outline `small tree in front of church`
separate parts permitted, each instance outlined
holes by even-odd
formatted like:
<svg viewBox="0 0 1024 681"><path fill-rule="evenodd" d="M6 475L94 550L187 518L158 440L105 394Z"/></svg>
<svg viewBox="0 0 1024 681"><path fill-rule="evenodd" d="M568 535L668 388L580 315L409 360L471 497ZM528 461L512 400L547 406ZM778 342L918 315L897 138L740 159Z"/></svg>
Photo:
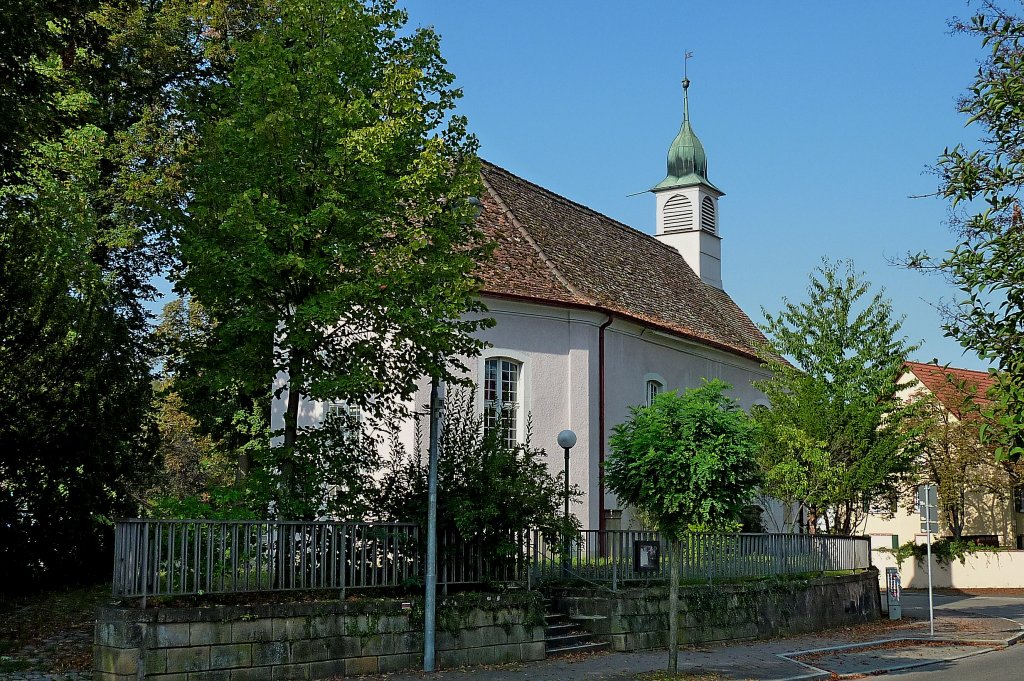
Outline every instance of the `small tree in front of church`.
<svg viewBox="0 0 1024 681"><path fill-rule="evenodd" d="M755 460L758 425L724 392L731 387L717 379L681 393L669 392L658 395L649 406L633 408L629 420L615 427L610 443L613 452L604 465L607 486L624 502L644 512L669 539L670 608L669 621L669 671L675 673L678 666L678 611L680 539L689 532L733 531L739 528L744 511L757 483Z"/></svg>

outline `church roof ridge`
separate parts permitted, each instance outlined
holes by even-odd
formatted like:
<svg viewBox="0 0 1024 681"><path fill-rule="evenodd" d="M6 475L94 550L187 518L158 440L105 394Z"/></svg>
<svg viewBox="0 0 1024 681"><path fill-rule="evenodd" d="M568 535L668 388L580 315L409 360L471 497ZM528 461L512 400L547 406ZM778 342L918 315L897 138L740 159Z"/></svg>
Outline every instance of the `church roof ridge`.
<svg viewBox="0 0 1024 681"><path fill-rule="evenodd" d="M677 250L640 231L524 179L495 164L481 160L481 174L487 187L478 224L484 233L498 244L493 259L481 263L478 269L484 295L534 300L543 304L580 306L600 310L750 359L760 360L765 337L726 293L701 281Z"/></svg>
<svg viewBox="0 0 1024 681"><path fill-rule="evenodd" d="M529 185L533 189L543 193L555 200L576 209L585 211L599 218L620 229L649 240L653 244L671 253L679 253L675 248L662 242L653 236L603 213L593 208L580 203L522 177L499 165L480 157L481 164L513 177L519 182Z"/></svg>

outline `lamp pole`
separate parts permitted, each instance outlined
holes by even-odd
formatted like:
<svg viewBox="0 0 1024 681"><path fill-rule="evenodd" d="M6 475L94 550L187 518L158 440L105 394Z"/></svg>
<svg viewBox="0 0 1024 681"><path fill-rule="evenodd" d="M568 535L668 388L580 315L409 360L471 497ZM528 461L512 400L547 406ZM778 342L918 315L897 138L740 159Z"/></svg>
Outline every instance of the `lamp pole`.
<svg viewBox="0 0 1024 681"><path fill-rule="evenodd" d="M424 617L424 655L423 672L433 672L435 668L436 587L437 583L437 485L438 445L440 430L440 412L443 404L440 397L439 381L435 376L431 381L430 404L430 419L428 457L428 507L427 530L427 556L425 582Z"/></svg>
<svg viewBox="0 0 1024 681"><path fill-rule="evenodd" d="M564 449L564 503L562 561L563 567L563 577L567 577L569 572L569 551L570 547L569 534L569 469L570 449L576 444L577 436L572 430L567 429L560 432L557 437L558 445Z"/></svg>

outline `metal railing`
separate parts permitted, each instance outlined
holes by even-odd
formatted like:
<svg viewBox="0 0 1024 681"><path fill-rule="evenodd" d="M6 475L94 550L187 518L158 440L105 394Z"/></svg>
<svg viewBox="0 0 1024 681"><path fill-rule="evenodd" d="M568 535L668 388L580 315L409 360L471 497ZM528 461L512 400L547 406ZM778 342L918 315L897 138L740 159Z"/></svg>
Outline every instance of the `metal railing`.
<svg viewBox="0 0 1024 681"><path fill-rule="evenodd" d="M871 565L870 538L824 535L739 533L735 534L690 534L681 540L680 578L685 581L715 581L760 578L783 575L867 569ZM533 545L530 552L532 571L537 579L567 577L611 584L613 589L623 582L638 580L667 579L669 547L665 538L654 531L611 530L603 531L587 530L581 532L571 545L569 558L563 559L557 546ZM638 542L656 543L658 557L655 568L639 568L634 552Z"/></svg>
<svg viewBox="0 0 1024 681"><path fill-rule="evenodd" d="M416 524L275 521L121 520L115 526L113 592L116 597L149 597L241 592L304 590L336 590L412 586L422 581L425 571L425 537ZM528 587L549 579L581 579L618 586L634 580L667 579L668 545L658 533L643 531L581 531L569 544L569 555L563 555L561 540L547 541L535 530L507 538L505 556L493 556L478 542L447 532L439 534L438 583L442 586L488 582L520 583ZM864 569L870 566L870 546L868 538L783 534L693 534L682 540L681 577L685 580L715 581L800 573ZM640 541L654 546L658 558L645 569L636 565L634 552Z"/></svg>
<svg viewBox="0 0 1024 681"><path fill-rule="evenodd" d="M272 521L145 520L118 520L115 525L113 594L118 597L148 597L243 592L305 590L337 590L409 586L424 579L425 546L419 526L408 523L365 523ZM491 559L477 541L467 541L452 533L441 533L437 568L441 586L490 581L523 581L525 559L517 553L506 559ZM522 536L513 542L518 548L527 545Z"/></svg>

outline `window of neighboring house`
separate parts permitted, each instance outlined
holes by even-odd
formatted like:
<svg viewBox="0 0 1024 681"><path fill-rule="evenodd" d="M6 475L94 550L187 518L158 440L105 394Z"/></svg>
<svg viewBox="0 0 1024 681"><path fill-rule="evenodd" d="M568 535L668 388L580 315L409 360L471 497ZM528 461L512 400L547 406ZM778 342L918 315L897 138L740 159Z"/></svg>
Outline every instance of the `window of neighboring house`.
<svg viewBox="0 0 1024 681"><path fill-rule="evenodd" d="M646 405L649 406L653 403L655 397L662 392L664 387L662 383L652 379L647 381L646 386Z"/></svg>
<svg viewBox="0 0 1024 681"><path fill-rule="evenodd" d="M521 402L521 382L522 364L509 358L497 357L486 359L484 369L484 424L485 432L498 431L501 440L507 447L514 447L519 441L519 422Z"/></svg>
<svg viewBox="0 0 1024 681"><path fill-rule="evenodd" d="M358 441L362 419L361 411L357 405L349 405L345 403L329 403L326 408L326 416L339 419L343 419L346 425L344 429L344 435L345 439L354 437Z"/></svg>
<svg viewBox="0 0 1024 681"><path fill-rule="evenodd" d="M1017 485L1014 489L1014 496L1013 494L1015 511L1019 513L1024 513L1024 485Z"/></svg>

